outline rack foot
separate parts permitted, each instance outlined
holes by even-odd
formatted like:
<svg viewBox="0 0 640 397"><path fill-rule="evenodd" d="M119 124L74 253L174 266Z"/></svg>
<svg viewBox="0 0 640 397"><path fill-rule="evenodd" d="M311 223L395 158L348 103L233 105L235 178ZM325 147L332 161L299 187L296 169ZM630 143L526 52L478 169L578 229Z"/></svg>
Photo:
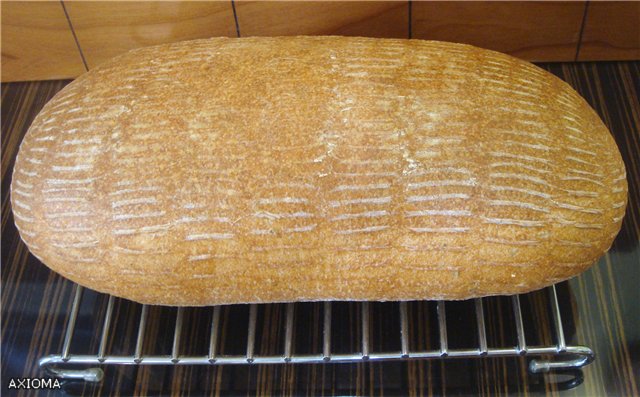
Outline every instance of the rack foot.
<svg viewBox="0 0 640 397"><path fill-rule="evenodd" d="M41 359L39 365L46 373L54 377L67 380L83 380L87 382L96 383L100 382L104 376L104 372L101 368L71 369L58 367L55 361L57 361L57 356L49 356Z"/></svg>
<svg viewBox="0 0 640 397"><path fill-rule="evenodd" d="M570 346L558 357L571 357L563 360L552 360L532 359L529 365L529 371L532 373L545 373L554 370L571 370L583 367L593 362L595 358L595 354L590 348L582 346Z"/></svg>

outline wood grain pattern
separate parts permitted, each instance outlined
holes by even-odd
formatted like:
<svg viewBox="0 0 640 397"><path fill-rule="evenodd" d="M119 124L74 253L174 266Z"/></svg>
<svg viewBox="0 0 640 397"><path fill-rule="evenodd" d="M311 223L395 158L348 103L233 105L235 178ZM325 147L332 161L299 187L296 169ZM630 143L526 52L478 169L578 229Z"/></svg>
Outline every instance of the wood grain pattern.
<svg viewBox="0 0 640 397"><path fill-rule="evenodd" d="M74 77L85 71L83 63L63 9L59 2L21 2L7 1L2 3L1 34L2 48L1 52L2 74L2 81L12 81L46 79L56 79Z"/></svg>
<svg viewBox="0 0 640 397"><path fill-rule="evenodd" d="M259 35L328 34L358 36L407 38L412 27L414 37L464 42L509 53L528 60L573 61L576 55L586 2L413 2L411 8L408 2L235 2L235 15L231 2L68 2L63 3L67 8L82 50L91 67L131 48L193 38L237 35L234 15L238 18L240 34L244 36ZM2 17L2 81L15 81L75 77L84 71L81 56L59 2L24 2L4 1ZM640 59L639 2L591 2L588 9L579 60ZM414 14L409 22L409 9Z"/></svg>
<svg viewBox="0 0 640 397"><path fill-rule="evenodd" d="M581 93L596 110L614 134L627 166L630 195L630 201L623 227L610 252L591 270L574 280L561 285L561 304L571 342L590 345L597 354L596 362L584 369L584 385L560 394L566 396L638 396L638 374L640 370L640 316L638 311L640 276L640 166L637 156L640 148L640 63L544 64L546 69L567 81ZM104 382L96 386L70 382L64 388L71 395L265 395L392 395L411 396L452 394L492 396L499 395L559 395L559 390L551 376L534 376L527 374L524 360L495 359L352 364L203 367L129 367L109 368ZM9 178L18 144L35 116L46 102L68 82L62 81L3 84L2 89L2 269L2 377L42 376L35 361L43 355L60 351L63 330L72 292L71 284L50 271L29 254L17 235L8 203ZM100 338L97 334L107 302L106 296L91 294L82 303L73 351L95 352ZM136 336L137 306L117 299L109 350L115 353L130 350ZM144 350L157 353L170 350L173 309L160 307L151 309ZM419 302L410 305L412 347L423 348L435 344L431 303ZM336 329L342 330L336 340L337 347L344 349L357 348L360 316L355 304L347 303L336 308ZM504 326L512 320L503 314L509 300L493 298L487 303L486 312L490 347L505 344L513 334ZM224 309L221 318L225 350L242 349L243 330L240 326L248 310L244 305ZM261 314L258 339L267 351L280 336L284 306L274 306ZM198 309L189 309L184 316L194 326L183 331L191 350L206 339L208 317ZM534 313L535 328L549 321L544 299L538 294L531 294L524 301L525 307ZM310 348L319 342L318 327L298 330L296 349ZM466 331L474 326L460 317L451 338L452 342L474 344L473 335ZM307 304L297 314L317 323L322 315L318 304ZM22 390L17 396L59 396L59 391ZM548 343L552 335L533 332L530 338ZM386 313L383 303L372 308L372 317ZM454 308L450 311L453 320L465 307ZM373 334L391 332L387 327L373 330ZM396 318L388 317L387 324L395 323ZM383 338L378 343L392 343Z"/></svg>
<svg viewBox="0 0 640 397"><path fill-rule="evenodd" d="M65 2L68 13L84 55L90 68L130 49L158 44L201 38L219 36L236 37L236 30L231 2L160 2L156 1L146 2L73 2Z"/></svg>
<svg viewBox="0 0 640 397"><path fill-rule="evenodd" d="M239 2L235 4L241 36L315 35L336 35L399 38L408 38L408 3L404 1L394 2L305 2L294 1L290 2Z"/></svg>
<svg viewBox="0 0 640 397"><path fill-rule="evenodd" d="M535 61L562 61L573 60L576 52L584 6L584 2L414 2L412 6L412 38L449 41L465 43L510 54L525 59Z"/></svg>
<svg viewBox="0 0 640 397"><path fill-rule="evenodd" d="M635 1L615 2L590 2L587 11L581 45L578 57L578 61L599 60L640 60L640 2Z"/></svg>

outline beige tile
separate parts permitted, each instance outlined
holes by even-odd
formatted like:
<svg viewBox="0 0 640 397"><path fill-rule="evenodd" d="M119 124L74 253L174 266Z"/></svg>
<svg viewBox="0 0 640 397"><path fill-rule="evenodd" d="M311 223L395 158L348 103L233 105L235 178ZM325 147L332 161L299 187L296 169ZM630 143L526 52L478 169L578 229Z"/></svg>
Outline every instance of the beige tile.
<svg viewBox="0 0 640 397"><path fill-rule="evenodd" d="M67 10L85 57L90 68L126 51L134 48L192 39L220 36L236 37L235 23L230 0L222 2L65 2Z"/></svg>
<svg viewBox="0 0 640 397"><path fill-rule="evenodd" d="M316 35L334 35L408 38L408 2L297 2L292 2L235 2L241 36Z"/></svg>
<svg viewBox="0 0 640 397"><path fill-rule="evenodd" d="M1 54L2 82L14 81L55 79L75 77L85 71L81 57L70 29L62 7L59 2L23 2L3 1L1 5L2 9L1 26L2 37L1 41L2 49Z"/></svg>
<svg viewBox="0 0 640 397"><path fill-rule="evenodd" d="M524 59L536 61L574 61L584 9L585 2L413 2L412 7L412 29L414 38L439 40L465 43L510 54Z"/></svg>

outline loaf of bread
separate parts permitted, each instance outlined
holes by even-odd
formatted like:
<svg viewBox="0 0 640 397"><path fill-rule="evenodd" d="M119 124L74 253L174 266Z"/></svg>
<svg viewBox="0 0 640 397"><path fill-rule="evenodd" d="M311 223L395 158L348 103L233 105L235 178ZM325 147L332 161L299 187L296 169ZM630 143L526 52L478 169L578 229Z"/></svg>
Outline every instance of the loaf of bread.
<svg viewBox="0 0 640 397"><path fill-rule="evenodd" d="M532 64L502 54L465 45L432 41L329 37L286 37L196 40L134 50L84 74L59 92L35 119L20 148L13 176L11 198L16 224L30 251L51 269L86 287L144 303L170 305L197 305L287 301L456 299L531 291L574 276L588 268L610 247L624 216L627 199L626 172L614 139L592 108L566 83Z"/></svg>

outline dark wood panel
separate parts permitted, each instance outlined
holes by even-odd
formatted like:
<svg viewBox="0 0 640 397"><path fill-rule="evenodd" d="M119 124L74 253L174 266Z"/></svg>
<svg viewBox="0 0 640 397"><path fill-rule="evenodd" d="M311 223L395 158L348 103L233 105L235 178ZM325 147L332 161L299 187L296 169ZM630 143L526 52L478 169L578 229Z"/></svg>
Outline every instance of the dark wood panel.
<svg viewBox="0 0 640 397"><path fill-rule="evenodd" d="M239 26L241 36L317 35L333 35L408 38L408 2L404 1L392 2L302 2L298 1L286 2L243 2L235 2Z"/></svg>
<svg viewBox="0 0 640 397"><path fill-rule="evenodd" d="M595 60L640 60L640 1L629 1L623 2L613 1L611 2L590 2L586 14L584 29L578 60L582 61Z"/></svg>
<svg viewBox="0 0 640 397"><path fill-rule="evenodd" d="M638 372L640 368L640 271L640 171L638 155L640 151L640 63L615 63L551 64L543 66L575 87L597 111L613 132L627 166L630 194L629 206L622 230L609 253L590 270L560 287L570 341L591 346L597 354L596 362L584 369L584 384L562 394L567 396L638 395ZM69 383L65 387L70 395L271 395L432 395L451 394L474 395L521 395L540 394L557 395L558 387L552 376L531 376L526 371L525 360L494 359L490 360L453 360L445 362L403 362L352 364L248 366L170 368L164 367L131 367L109 368L104 382L97 386ZM2 337L1 366L3 383L11 377L42 376L37 366L37 358L60 351L63 330L72 292L71 283L51 272L27 251L17 234L9 207L8 192L11 171L18 145L32 120L46 102L65 85L66 81L3 84L2 89L2 286ZM95 352L99 338L95 331L99 326L108 300L94 293L82 306L73 349ZM145 349L170 348L173 309L155 307L151 314ZM110 348L131 344L136 334L134 305L118 301ZM412 304L412 343L424 347L430 340L426 303ZM348 336L358 330L358 312L345 303L340 310L347 336L341 343L346 348L353 348L356 341ZM494 331L506 320L494 317L501 303L498 298L486 307L492 343L503 344L508 336ZM260 339L270 343L281 335L268 331L283 319L282 309L276 307L265 314ZM195 310L188 314L200 330L190 330L185 334L190 341L202 340L208 319ZM234 327L234 314L228 309L223 315L226 341L232 341L243 332ZM527 297L527 307L542 314L539 320L543 326L545 309L535 294ZM451 338L472 338L473 324L465 328L463 318L458 329L472 331ZM56 392L29 390L17 395L60 395ZM317 343L318 335L311 329L301 335L311 343ZM310 304L307 315L314 316L316 309ZM385 311L375 306L373 315L378 316ZM548 342L550 336L542 334L535 337Z"/></svg>
<svg viewBox="0 0 640 397"><path fill-rule="evenodd" d="M576 53L585 4L585 2L574 2L412 2L412 38L449 41L469 44L510 54L527 60L540 61L573 61Z"/></svg>

